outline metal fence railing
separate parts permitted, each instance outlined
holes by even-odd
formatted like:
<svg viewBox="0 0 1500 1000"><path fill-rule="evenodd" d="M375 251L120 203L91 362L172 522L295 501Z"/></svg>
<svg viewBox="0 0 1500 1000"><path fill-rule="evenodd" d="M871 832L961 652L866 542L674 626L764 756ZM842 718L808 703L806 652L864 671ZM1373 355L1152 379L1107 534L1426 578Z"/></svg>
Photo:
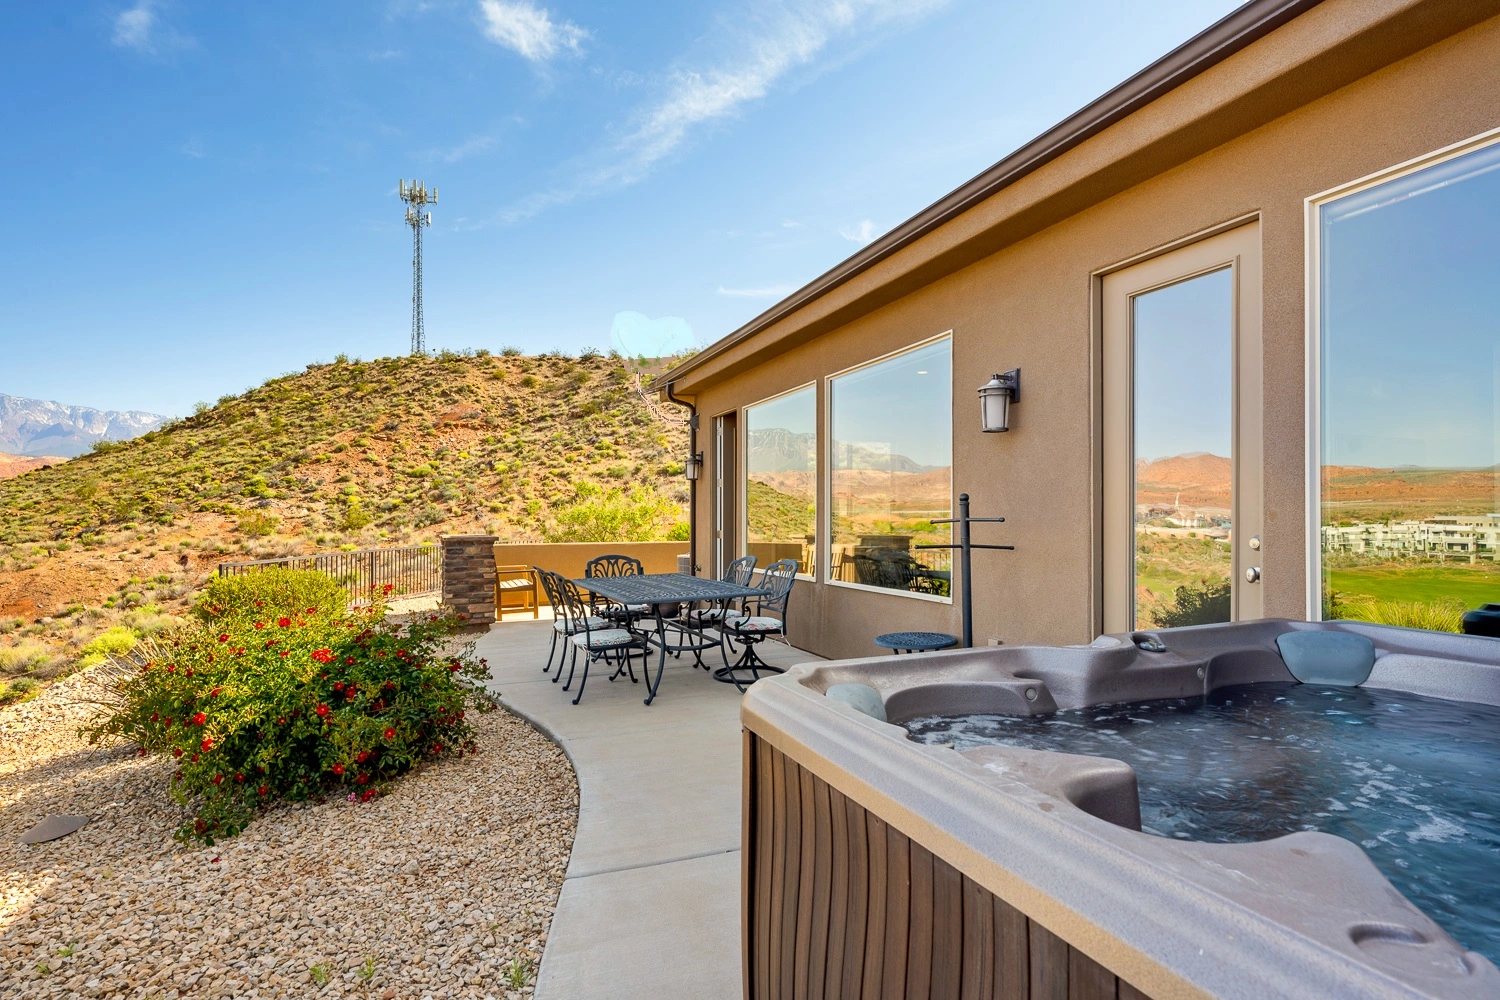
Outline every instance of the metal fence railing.
<svg viewBox="0 0 1500 1000"><path fill-rule="evenodd" d="M275 567L317 570L328 574L345 587L352 597L366 596L371 589L391 585L393 596L410 597L441 593L443 580L443 556L441 547L434 545L359 550L243 562L219 563L217 572L222 576L245 574Z"/></svg>

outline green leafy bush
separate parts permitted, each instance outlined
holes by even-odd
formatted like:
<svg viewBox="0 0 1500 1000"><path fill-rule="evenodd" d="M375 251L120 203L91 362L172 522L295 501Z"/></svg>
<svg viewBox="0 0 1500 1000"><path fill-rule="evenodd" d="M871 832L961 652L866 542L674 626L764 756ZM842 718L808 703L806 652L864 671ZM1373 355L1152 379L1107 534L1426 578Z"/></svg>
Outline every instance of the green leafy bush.
<svg viewBox="0 0 1500 1000"><path fill-rule="evenodd" d="M618 488L603 490L591 483L582 483L575 491L573 502L559 511L554 522L543 532L547 542L595 542L646 541L662 538L678 518L681 508L669 498L643 487L637 487L628 491Z"/></svg>
<svg viewBox="0 0 1500 1000"><path fill-rule="evenodd" d="M324 598L337 592L340 599L294 609L286 605L292 593L310 593L305 570L294 581L267 573L232 578L198 602L199 619L138 645L131 659L131 671L115 684L122 704L81 731L92 741L124 740L137 744L140 754L170 754L179 765L170 782L174 798L194 815L177 830L178 840L207 842L242 831L258 811L279 800L302 800L346 791L352 800L367 801L424 758L476 749L465 709L492 707L482 688L488 669L466 652L454 657L444 651L463 624L461 617L434 615L411 624L388 621L380 594L366 607L346 611L340 588L325 576Z"/></svg>
<svg viewBox="0 0 1500 1000"><path fill-rule="evenodd" d="M82 665L87 666L102 662L110 656L123 654L130 651L137 644L137 636L129 627L115 626L100 633L91 639L82 649Z"/></svg>
<svg viewBox="0 0 1500 1000"><path fill-rule="evenodd" d="M214 576L200 593L192 611L200 621L211 622L234 616L265 620L302 613L308 608L316 608L323 612L342 612L348 603L348 596L343 586L325 573L273 567L256 572L229 576Z"/></svg>
<svg viewBox="0 0 1500 1000"><path fill-rule="evenodd" d="M1152 609L1150 613L1155 620L1155 627L1167 628L1224 622L1231 620L1231 587L1228 582L1214 583L1204 581L1201 586L1182 585L1176 588L1172 604Z"/></svg>

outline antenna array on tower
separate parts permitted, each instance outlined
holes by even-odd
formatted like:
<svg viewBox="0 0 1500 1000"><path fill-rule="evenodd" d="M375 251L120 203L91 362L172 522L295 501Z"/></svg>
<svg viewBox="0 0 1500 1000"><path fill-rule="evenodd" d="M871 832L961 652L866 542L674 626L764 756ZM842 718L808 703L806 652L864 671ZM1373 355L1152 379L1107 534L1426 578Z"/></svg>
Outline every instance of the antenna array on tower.
<svg viewBox="0 0 1500 1000"><path fill-rule="evenodd" d="M413 355L425 353L425 335L423 313L423 298L422 229L431 226L432 218L431 213L421 211L425 206L438 203L438 192L435 186L429 191L423 182L414 180L409 186L403 179L398 181L398 189L401 200L406 203L405 222L413 229L413 275L411 349Z"/></svg>

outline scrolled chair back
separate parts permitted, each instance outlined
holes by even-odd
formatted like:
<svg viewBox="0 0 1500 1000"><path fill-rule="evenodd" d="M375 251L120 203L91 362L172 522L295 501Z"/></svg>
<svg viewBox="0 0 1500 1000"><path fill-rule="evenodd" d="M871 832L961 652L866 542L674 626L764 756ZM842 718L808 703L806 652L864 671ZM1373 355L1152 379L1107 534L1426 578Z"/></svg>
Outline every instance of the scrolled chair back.
<svg viewBox="0 0 1500 1000"><path fill-rule="evenodd" d="M723 581L743 586L749 586L753 576L757 560L756 555L746 555L735 559L728 564L722 577Z"/></svg>
<svg viewBox="0 0 1500 1000"><path fill-rule="evenodd" d="M798 568L797 560L783 559L775 562L768 566L761 577L760 586L767 591L766 596L760 599L760 609L763 614L768 611L781 613L784 617Z"/></svg>
<svg viewBox="0 0 1500 1000"><path fill-rule="evenodd" d="M601 578L640 575L644 575L644 567L640 560L630 556L621 554L605 554L590 560L586 563L584 576L588 578Z"/></svg>

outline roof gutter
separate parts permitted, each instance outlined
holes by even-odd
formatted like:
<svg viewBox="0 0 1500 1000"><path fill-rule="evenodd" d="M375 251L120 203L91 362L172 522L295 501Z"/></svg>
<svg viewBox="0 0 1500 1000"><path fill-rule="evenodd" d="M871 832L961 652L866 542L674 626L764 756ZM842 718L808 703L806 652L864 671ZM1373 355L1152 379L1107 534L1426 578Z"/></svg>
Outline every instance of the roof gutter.
<svg viewBox="0 0 1500 1000"><path fill-rule="evenodd" d="M654 380L649 388L659 389L776 323L867 270L1015 182L1319 4L1322 0L1251 0L1110 91L750 321Z"/></svg>

